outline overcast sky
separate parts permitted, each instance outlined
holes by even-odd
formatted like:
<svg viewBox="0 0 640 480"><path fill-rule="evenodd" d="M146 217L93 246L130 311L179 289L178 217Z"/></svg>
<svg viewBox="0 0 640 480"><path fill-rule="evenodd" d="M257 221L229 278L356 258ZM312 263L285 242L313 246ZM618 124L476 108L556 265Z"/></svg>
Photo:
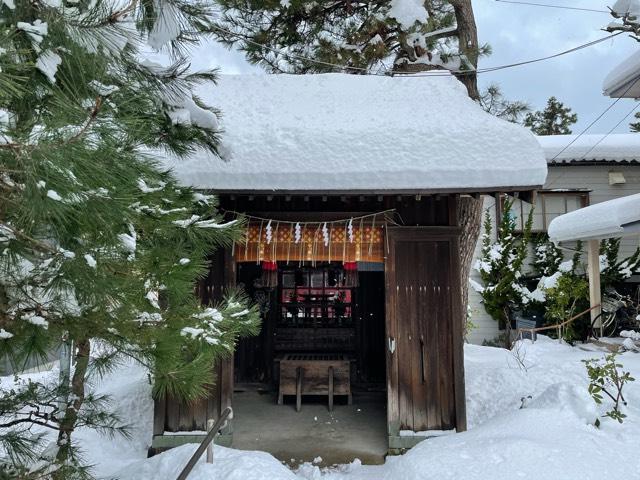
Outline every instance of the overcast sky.
<svg viewBox="0 0 640 480"><path fill-rule="evenodd" d="M573 128L573 133L579 133L614 101L601 94L602 81L609 71L639 48L640 44L625 34L613 39L561 57L534 64L482 74L479 78L480 87L484 87L491 83L499 84L507 98L527 101L534 109L542 108L548 97L554 95L578 114L578 122ZM497 66L547 56L608 35L600 29L611 21L612 17L606 13L589 12L500 3L493 0L474 0L474 9L481 43L490 43L494 53L481 61L480 67ZM223 73L235 74L260 71L256 67L249 65L240 53L227 50L218 45L207 45L194 52L193 68L219 67ZM637 104L634 100L625 99L620 101L586 133L606 133ZM535 2L606 10L608 0L530 0ZM617 128L616 132L626 132L632 115Z"/></svg>

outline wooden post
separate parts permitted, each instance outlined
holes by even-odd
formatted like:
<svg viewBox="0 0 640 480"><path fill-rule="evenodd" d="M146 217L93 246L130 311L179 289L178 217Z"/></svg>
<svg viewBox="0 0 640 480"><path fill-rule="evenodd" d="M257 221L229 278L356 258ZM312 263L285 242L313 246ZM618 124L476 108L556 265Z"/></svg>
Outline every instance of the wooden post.
<svg viewBox="0 0 640 480"><path fill-rule="evenodd" d="M206 457L206 463L210 463L209 464L213 463L213 446L214 442L212 442L207 446ZM213 428L215 424L215 420L213 419L208 419L207 422L207 431L210 432Z"/></svg>
<svg viewBox="0 0 640 480"><path fill-rule="evenodd" d="M301 409L302 384L303 378L303 370L301 367L297 367L296 371L297 375L296 384L296 410L298 413Z"/></svg>
<svg viewBox="0 0 640 480"><path fill-rule="evenodd" d="M328 403L329 411L331 412L333 411L334 395L334 370L332 366L330 366L328 370Z"/></svg>
<svg viewBox="0 0 640 480"><path fill-rule="evenodd" d="M587 267L589 284L590 306L591 307L601 304L600 266L599 257L600 240L588 240L588 262ZM599 306L592 309L590 313L592 324L601 312L601 307ZM602 327L601 320L598 320L598 324L593 327L600 327L600 336L602 336Z"/></svg>

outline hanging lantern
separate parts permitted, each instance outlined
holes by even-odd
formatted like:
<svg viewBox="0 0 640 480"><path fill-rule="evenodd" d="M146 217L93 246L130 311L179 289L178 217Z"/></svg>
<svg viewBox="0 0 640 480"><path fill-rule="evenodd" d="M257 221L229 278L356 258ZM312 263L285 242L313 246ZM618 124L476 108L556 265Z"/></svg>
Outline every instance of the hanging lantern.
<svg viewBox="0 0 640 480"><path fill-rule="evenodd" d="M353 261L354 262L344 262L343 265L345 276L345 287L355 287L359 286L357 262Z"/></svg>
<svg viewBox="0 0 640 480"><path fill-rule="evenodd" d="M276 287L278 278L277 262L273 261L261 261L262 272L262 276L261 278L263 287L272 288Z"/></svg>

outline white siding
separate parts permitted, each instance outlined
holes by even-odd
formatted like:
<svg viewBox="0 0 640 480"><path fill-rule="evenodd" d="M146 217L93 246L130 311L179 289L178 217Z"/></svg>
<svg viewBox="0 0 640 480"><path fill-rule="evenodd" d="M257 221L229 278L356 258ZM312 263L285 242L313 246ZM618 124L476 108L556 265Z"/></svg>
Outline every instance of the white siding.
<svg viewBox="0 0 640 480"><path fill-rule="evenodd" d="M565 188L570 189L587 189L591 190L589 197L590 204L598 203L615 198L640 193L640 165L604 165L588 166L570 165L568 166L550 166L545 189ZM627 237L622 239L620 256L629 256L639 244L639 237ZM609 171L623 173L627 183L620 185L609 185Z"/></svg>
<svg viewBox="0 0 640 480"><path fill-rule="evenodd" d="M471 319L476 327L470 333L467 339L470 343L481 344L485 339L488 340L494 339L498 334L498 323L488 314L484 308L481 295L477 292L469 284L469 306L471 310ZM479 284L483 284L479 273L474 267L475 262L480 255L482 244L482 235L485 231L482 229L476 248L470 276L470 278ZM495 201L493 197L484 196L483 208L491 217L493 225L495 225ZM493 234L495 239L495 228L493 228ZM484 211L482 220L484 226Z"/></svg>
<svg viewBox="0 0 640 480"><path fill-rule="evenodd" d="M602 165L582 166L578 165L558 166L549 165L548 177L544 189L578 189L591 190L588 201L592 204L623 196L640 193L640 165ZM469 303L472 314L472 321L478 327L470 333L468 339L470 343L480 344L485 340L490 340L496 337L499 333L497 322L486 313L482 304L480 295L469 287ZM622 238L620 256L622 257L630 255L640 243L640 236ZM609 171L622 172L627 182L621 185L609 185ZM495 203L492 197L485 197L484 207L488 208L493 220L495 235ZM471 278L480 283L479 273L472 268ZM476 250L476 260L480 255L481 239L479 240Z"/></svg>

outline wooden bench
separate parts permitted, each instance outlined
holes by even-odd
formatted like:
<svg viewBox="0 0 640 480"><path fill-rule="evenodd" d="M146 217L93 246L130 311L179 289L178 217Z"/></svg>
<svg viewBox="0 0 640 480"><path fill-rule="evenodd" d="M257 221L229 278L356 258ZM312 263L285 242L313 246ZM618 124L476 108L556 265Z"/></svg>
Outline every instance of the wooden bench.
<svg viewBox="0 0 640 480"><path fill-rule="evenodd" d="M350 385L350 360L345 354L331 354L299 353L297 354L285 354L280 360L280 366L278 404L283 404L283 395L296 395L296 410L300 412L302 395L327 395L329 411L333 410L334 395L347 395L349 406L352 402Z"/></svg>

